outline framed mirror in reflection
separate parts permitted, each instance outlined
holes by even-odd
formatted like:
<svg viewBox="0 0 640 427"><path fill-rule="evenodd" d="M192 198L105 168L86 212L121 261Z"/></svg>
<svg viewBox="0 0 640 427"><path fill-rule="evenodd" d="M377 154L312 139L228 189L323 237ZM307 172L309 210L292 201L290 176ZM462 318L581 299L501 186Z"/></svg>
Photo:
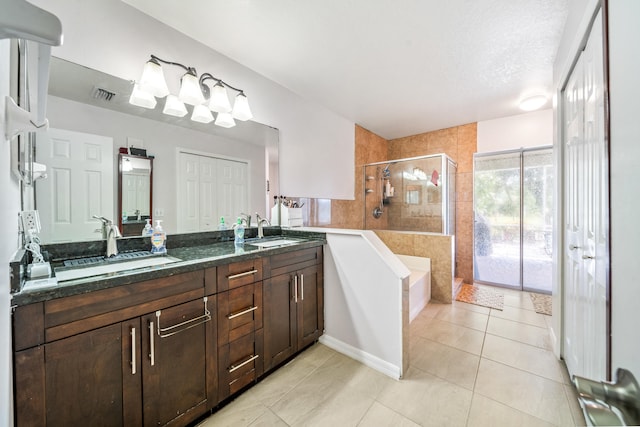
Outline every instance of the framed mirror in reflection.
<svg viewBox="0 0 640 427"><path fill-rule="evenodd" d="M119 228L123 236L140 236L148 220L152 225L153 163L153 157L137 156L120 153L118 157L118 212L122 213L119 217Z"/></svg>
<svg viewBox="0 0 640 427"><path fill-rule="evenodd" d="M246 213L269 214L272 196L279 194L278 175L278 130L252 121L238 122L235 127L228 129L191 121L189 115L179 118L162 114L161 109L149 110L129 104L128 99L133 86L133 82L57 58L52 56L47 113L51 129L38 136L36 143L36 161L47 166L47 178L37 181L34 192L23 191L23 210L39 209L42 227L41 239L43 243L70 242L100 239L100 223L91 216L96 215L110 219L123 229L140 215L141 222L127 235L140 236L146 217L163 220L163 228L168 234L218 229L219 215L225 215L225 222L233 223L239 213L235 208L223 213L217 205L222 198L193 197L188 199L199 206L188 206L188 212L203 212L202 217L181 221L180 209L187 209L181 201L180 179L185 171L178 160L184 152L204 158L215 158L227 163L246 165ZM139 204L143 196L125 189L137 179L120 173L121 162L128 157L119 157L119 147L142 147L154 155L153 162L149 161L149 206Z"/></svg>

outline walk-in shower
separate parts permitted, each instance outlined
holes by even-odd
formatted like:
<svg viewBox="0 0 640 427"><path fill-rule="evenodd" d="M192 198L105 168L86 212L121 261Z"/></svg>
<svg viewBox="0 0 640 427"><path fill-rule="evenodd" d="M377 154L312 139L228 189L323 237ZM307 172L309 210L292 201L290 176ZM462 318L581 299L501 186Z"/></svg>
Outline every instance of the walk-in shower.
<svg viewBox="0 0 640 427"><path fill-rule="evenodd" d="M445 153L425 156L401 159L363 165L365 201L364 223L366 229L379 229L430 232L448 234L455 234L455 177L457 166Z"/></svg>

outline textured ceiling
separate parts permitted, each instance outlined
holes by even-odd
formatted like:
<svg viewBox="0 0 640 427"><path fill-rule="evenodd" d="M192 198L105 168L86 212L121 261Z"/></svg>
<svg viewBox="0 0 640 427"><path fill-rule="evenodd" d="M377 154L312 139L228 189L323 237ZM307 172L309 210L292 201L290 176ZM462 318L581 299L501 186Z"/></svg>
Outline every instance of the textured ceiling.
<svg viewBox="0 0 640 427"><path fill-rule="evenodd" d="M567 0L208 0L192 0L185 2L170 0L123 0L145 13L182 32L304 97L315 101L342 116L388 139L396 138L471 122L519 114L518 101L529 92L543 92L552 96L552 69L567 13Z"/></svg>

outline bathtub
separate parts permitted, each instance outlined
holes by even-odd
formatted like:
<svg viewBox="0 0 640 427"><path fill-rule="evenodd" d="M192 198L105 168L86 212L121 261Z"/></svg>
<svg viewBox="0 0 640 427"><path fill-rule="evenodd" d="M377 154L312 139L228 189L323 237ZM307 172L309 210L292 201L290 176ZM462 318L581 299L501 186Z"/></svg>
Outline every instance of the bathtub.
<svg viewBox="0 0 640 427"><path fill-rule="evenodd" d="M418 315L427 304L431 297L431 278L430 259L422 257L395 254L410 271L409 288L409 318L410 322Z"/></svg>

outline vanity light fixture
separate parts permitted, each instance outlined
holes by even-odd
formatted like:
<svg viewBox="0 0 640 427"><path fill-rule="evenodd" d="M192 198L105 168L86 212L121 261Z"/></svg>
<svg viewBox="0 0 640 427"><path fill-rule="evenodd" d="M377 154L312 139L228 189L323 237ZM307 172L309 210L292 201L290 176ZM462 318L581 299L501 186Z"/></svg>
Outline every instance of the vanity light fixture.
<svg viewBox="0 0 640 427"><path fill-rule="evenodd" d="M157 102L154 96L147 92L143 91L139 88L139 84L134 84L134 87L129 99L130 104L150 109L155 109Z"/></svg>
<svg viewBox="0 0 640 427"><path fill-rule="evenodd" d="M226 113L220 112L222 113L218 113L216 120L214 123L215 124L222 127L229 128L233 127L235 126L235 122L233 117L230 113Z"/></svg>
<svg viewBox="0 0 640 427"><path fill-rule="evenodd" d="M193 112L191 116L191 120L198 122L207 124L214 120L214 118L211 112L207 106L203 104L194 107Z"/></svg>
<svg viewBox="0 0 640 427"><path fill-rule="evenodd" d="M164 108L162 113L169 115L177 117L182 117L187 114L187 110L183 102L179 98L174 95L169 94L166 99Z"/></svg>
<svg viewBox="0 0 640 427"><path fill-rule="evenodd" d="M166 97L163 113L179 117L185 116L188 112L185 104L193 105L191 120L203 123L211 123L214 119L211 111L218 113L214 124L227 128L235 126L235 119L245 121L253 118L247 98L242 90L234 87L208 73L203 73L199 78L195 69L176 62L167 61L152 55L144 67L140 81L135 85L129 100L131 104L146 108L153 109L156 105L156 98ZM162 64L178 66L185 71L181 78L178 96L170 94L163 72ZM233 107L229 101L227 88L237 92ZM209 80L215 81L211 88L204 83Z"/></svg>

